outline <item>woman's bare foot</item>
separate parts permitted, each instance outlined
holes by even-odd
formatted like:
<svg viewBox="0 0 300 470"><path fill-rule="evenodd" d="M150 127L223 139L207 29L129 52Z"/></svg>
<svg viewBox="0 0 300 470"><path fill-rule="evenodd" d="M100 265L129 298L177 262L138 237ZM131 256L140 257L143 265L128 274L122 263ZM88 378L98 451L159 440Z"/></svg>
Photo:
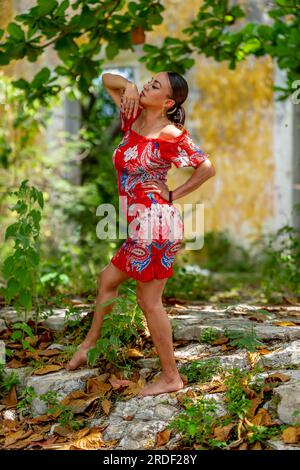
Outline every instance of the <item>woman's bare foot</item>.
<svg viewBox="0 0 300 470"><path fill-rule="evenodd" d="M158 379L154 382L147 385L139 392L138 397L143 397L151 395L155 395L177 391L184 387L184 383L180 376L175 379L171 381L166 379L163 372Z"/></svg>
<svg viewBox="0 0 300 470"><path fill-rule="evenodd" d="M89 350L90 349L95 346L92 345L88 346L81 345L77 351L75 353L72 358L67 364L64 368L69 371L77 369L80 365L86 365L87 363L87 354Z"/></svg>

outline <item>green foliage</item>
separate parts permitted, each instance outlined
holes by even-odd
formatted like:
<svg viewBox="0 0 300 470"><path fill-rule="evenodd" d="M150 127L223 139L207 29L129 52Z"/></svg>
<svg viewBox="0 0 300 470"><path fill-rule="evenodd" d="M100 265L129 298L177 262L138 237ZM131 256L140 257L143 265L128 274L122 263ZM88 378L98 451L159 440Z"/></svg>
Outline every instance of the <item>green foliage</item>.
<svg viewBox="0 0 300 470"><path fill-rule="evenodd" d="M0 396L1 398L7 394L13 387L21 383L17 375L14 371L12 372L6 372L4 369L4 365L0 363Z"/></svg>
<svg viewBox="0 0 300 470"><path fill-rule="evenodd" d="M269 439L270 439L277 436L282 433L283 427L284 426L277 426L275 427L271 426L267 427L262 425L252 425L251 430L248 434L248 442L251 444L258 442L262 443Z"/></svg>
<svg viewBox="0 0 300 470"><path fill-rule="evenodd" d="M243 423L244 418L249 418L249 413L251 404L251 400L247 398L245 389L250 389L259 392L263 386L263 379L256 375L264 370L259 365L248 371L242 371L236 368L225 371L224 382L226 386L225 399L227 411L224 415L218 417L218 405L215 399L208 399L203 396L192 398L184 397L182 403L185 409L168 424L167 428L173 429L181 433L182 443L190 446L194 444L201 445L203 450L208 449L226 448L232 442L237 440L237 427ZM246 439L249 444L253 444L256 442L264 442L270 438L277 435L282 431L284 426L278 426L276 425L267 427L253 425L247 432ZM226 426L231 423L233 423L232 435L225 441L220 441L214 438L214 428Z"/></svg>
<svg viewBox="0 0 300 470"><path fill-rule="evenodd" d="M47 414L54 415L57 413L60 413L58 419L59 424L64 427L69 426L74 430L78 430L82 427L82 423L75 420L73 410L72 412L72 407L68 406L62 404L58 398L58 392L51 390L41 395L40 394L39 399L43 401L47 404Z"/></svg>
<svg viewBox="0 0 300 470"><path fill-rule="evenodd" d="M16 16L8 26L0 45L0 65L7 65L13 60L27 59L31 62L36 62L42 53L52 44L61 61L52 77L49 68L42 68L30 83L22 79L15 82L24 92L28 103L38 101L43 104L47 104L47 99L67 87L73 94L77 92L88 96L90 92L90 85L100 74L104 60L98 58L104 42L106 59L113 60L123 50L130 49L134 51L132 34L137 27L145 31L152 31L154 26L162 23L164 8L160 2L149 2L145 0L134 2L104 0L100 5L93 0L79 1L69 6L74 10L74 15L68 15L69 0L64 0L60 5L57 1L39 0L36 5L27 12ZM297 0L291 0L287 3L279 0L268 11L268 15L274 20L272 25L249 23L236 30L236 23L246 15L239 5L231 5L229 0L205 0L201 6L197 15L182 32L187 36L183 39L166 37L161 45L144 44L143 50L146 54L138 59L151 71L173 70L183 74L192 67L195 61L191 57L192 53L197 52L220 62L225 60L229 62L229 68L234 69L239 62L251 54L258 57L268 54L277 61L279 67L287 71L287 88L276 88L283 91L282 99L288 98L292 91L292 83L299 78L298 62L296 52L299 47L299 13Z"/></svg>
<svg viewBox="0 0 300 470"><path fill-rule="evenodd" d="M200 338L199 336L199 341L205 343L210 344L220 336L219 332L214 328L210 327L206 328L201 332Z"/></svg>
<svg viewBox="0 0 300 470"><path fill-rule="evenodd" d="M30 351L35 352L34 348L32 348L29 342L26 338L27 337L34 339L34 334L30 326L24 322L18 322L13 324L13 332L11 335L10 339L13 341L17 341L21 343L24 350L26 349Z"/></svg>
<svg viewBox="0 0 300 470"><path fill-rule="evenodd" d="M98 58L104 40L106 44L105 53L108 60L113 60L120 50L133 49L131 32L138 27L142 27L145 31L152 30L152 26L159 24L164 20L161 14L163 7L159 2L148 2L144 0L136 3L128 2L128 9L124 11L125 1L114 1L106 0L98 4L92 0L73 2L70 6L75 12L71 16L67 10L70 1L66 0L60 4L55 1L39 0L36 5L27 12L16 16L13 22L8 25L7 34L0 50L0 64L9 64L11 60L17 60L25 58L34 63L51 43L62 61L55 69L56 74L51 77L48 69L43 69L30 85L23 80L16 83L25 91L28 102L38 99L45 104L48 96L54 93L58 93L62 88L68 87L73 91L77 90L84 94L88 95L91 82L100 75L102 65L105 61ZM63 79L64 86L60 85ZM122 14L117 13L122 9Z"/></svg>
<svg viewBox="0 0 300 470"><path fill-rule="evenodd" d="M204 361L200 360L191 361L187 364L182 366L180 372L185 375L188 379L188 383L198 383L205 382L209 381L212 377L223 370L220 365L220 358L215 358L213 359L209 359Z"/></svg>
<svg viewBox="0 0 300 470"><path fill-rule="evenodd" d="M28 410L31 406L33 401L37 396L35 389L31 386L30 387L26 387L22 390L20 399L17 404L16 409L23 412L28 412Z"/></svg>
<svg viewBox="0 0 300 470"><path fill-rule="evenodd" d="M205 242L200 254L197 254L197 259L201 265L202 268L217 272L229 272L233 271L237 273L252 273L258 266L258 264L250 251L245 247L236 242L227 230L220 232L211 231L205 234Z"/></svg>
<svg viewBox="0 0 300 470"><path fill-rule="evenodd" d="M93 366L99 357L103 357L108 361L118 366L122 366L122 363L126 362L125 351L123 350L132 338L139 338L140 332L144 330L143 317L142 311L136 302L135 293L128 287L126 296L122 297L116 297L114 301L116 302L110 314L104 317L100 338L97 342L95 348L90 349L88 353L88 362L90 366Z"/></svg>
<svg viewBox="0 0 300 470"><path fill-rule="evenodd" d="M262 267L262 278L261 287L269 299L274 299L274 293L281 293L281 295L291 295L300 297L300 243L299 230L287 225L285 225L276 232L273 236L269 236L267 240L267 245L265 251L264 261Z"/></svg>
<svg viewBox="0 0 300 470"><path fill-rule="evenodd" d="M250 328L246 328L242 330L231 330L225 329L224 335L230 339L229 344L231 346L240 348L244 348L251 352L255 352L257 347L265 346L264 343L259 340L252 324Z"/></svg>
<svg viewBox="0 0 300 470"><path fill-rule="evenodd" d="M43 194L34 187L27 187L28 180L24 180L17 191L8 193L14 195L18 198L17 203L9 210L14 211L18 214L18 220L14 223L8 226L5 233L5 241L9 238L13 239L14 243L14 253L5 259L2 270L3 275L7 282L6 288L1 288L1 293L4 294L6 302L13 300L14 306L20 315L23 306L26 316L31 311L32 305L37 302L35 298L39 279L40 247L40 227L41 213L39 209L34 207L36 202L42 210L44 206ZM38 304L34 305L38 310Z"/></svg>
<svg viewBox="0 0 300 470"><path fill-rule="evenodd" d="M192 52L202 54L208 57L212 57L218 62L227 61L230 69L235 69L238 63L251 55L258 57L268 55L274 59L280 68L287 72L286 87L280 87L274 86L274 89L283 93L276 99L283 100L291 96L294 88L293 83L300 79L299 62L296 52L299 48L300 43L299 32L300 24L299 5L297 0L275 0L274 5L270 6L267 13L273 20L271 25L251 22L239 27L240 19L245 17L245 13L239 5L232 5L229 0L205 0L201 6L197 15L183 31L188 38L181 41L167 37L161 46L145 45L143 49L147 54L138 60L145 63L148 68L157 72L162 70L173 69L181 73L185 70L191 68L195 61L189 58ZM175 57L179 59L177 65Z"/></svg>
<svg viewBox="0 0 300 470"><path fill-rule="evenodd" d="M182 440L184 444L190 445L194 443L199 444L204 444L211 434L213 426L217 423L216 413L218 408L216 400L212 399L208 399L201 397L195 402L191 399L186 397L183 403L185 407L185 410L174 418L167 426L168 429L174 429L182 434ZM213 439L209 440L212 447L219 447L224 445L218 441L216 443Z"/></svg>
<svg viewBox="0 0 300 470"><path fill-rule="evenodd" d="M259 367L255 367L251 370L241 370L236 368L232 368L228 373L227 377L225 377L224 382L227 388L225 393L225 397L227 409L232 419L236 417L240 419L249 416L249 412L251 404L251 400L246 396L245 387L250 385L256 388L261 386L259 378L253 379L254 374L256 374L258 370L262 369Z"/></svg>

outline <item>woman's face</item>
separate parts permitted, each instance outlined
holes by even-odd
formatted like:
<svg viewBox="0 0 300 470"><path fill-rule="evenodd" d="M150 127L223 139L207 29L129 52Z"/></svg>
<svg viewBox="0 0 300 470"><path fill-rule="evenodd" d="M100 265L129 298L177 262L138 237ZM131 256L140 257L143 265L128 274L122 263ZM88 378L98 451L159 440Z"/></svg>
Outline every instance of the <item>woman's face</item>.
<svg viewBox="0 0 300 470"><path fill-rule="evenodd" d="M144 85L141 93L140 94L140 99L141 105L146 106L156 107L160 109L164 106L170 108L175 104L175 101L167 97L171 95L171 89L169 81L167 72L159 72L151 77L148 82Z"/></svg>

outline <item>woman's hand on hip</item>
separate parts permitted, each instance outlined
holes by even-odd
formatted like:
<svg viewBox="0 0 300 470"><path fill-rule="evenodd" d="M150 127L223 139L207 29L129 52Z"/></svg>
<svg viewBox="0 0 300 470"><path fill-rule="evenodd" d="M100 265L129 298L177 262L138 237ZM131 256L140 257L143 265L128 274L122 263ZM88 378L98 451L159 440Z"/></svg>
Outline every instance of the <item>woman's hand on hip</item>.
<svg viewBox="0 0 300 470"><path fill-rule="evenodd" d="M150 192L154 193L158 193L161 197L167 201L169 200L169 190L168 186L164 182L157 180L150 180L152 181L147 181L141 184L142 188L144 189L146 193Z"/></svg>

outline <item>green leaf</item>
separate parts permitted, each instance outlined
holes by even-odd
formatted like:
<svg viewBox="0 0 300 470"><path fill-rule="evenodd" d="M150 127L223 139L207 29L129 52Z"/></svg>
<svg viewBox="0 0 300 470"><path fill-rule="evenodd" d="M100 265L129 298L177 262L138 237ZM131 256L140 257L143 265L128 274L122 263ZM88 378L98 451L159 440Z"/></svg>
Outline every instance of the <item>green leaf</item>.
<svg viewBox="0 0 300 470"><path fill-rule="evenodd" d="M15 87L25 90L26 90L30 89L30 85L29 84L26 80L21 78L21 79L14 81L12 83Z"/></svg>
<svg viewBox="0 0 300 470"><path fill-rule="evenodd" d="M37 194L37 199L38 203L43 210L44 205L44 201L43 194L41 191L38 191Z"/></svg>
<svg viewBox="0 0 300 470"><path fill-rule="evenodd" d="M18 322L13 324L13 329L17 330L21 330L25 332L26 334L32 338L34 338L34 334L30 326L28 325L24 322Z"/></svg>
<svg viewBox="0 0 300 470"><path fill-rule="evenodd" d="M22 334L20 330L16 331L15 331L11 334L11 338L13 341L18 340L22 337Z"/></svg>
<svg viewBox="0 0 300 470"><path fill-rule="evenodd" d="M10 58L9 54L8 54L4 52L0 51L0 65L8 65L10 62Z"/></svg>
<svg viewBox="0 0 300 470"><path fill-rule="evenodd" d="M38 7L39 15L40 17L45 16L54 11L58 4L57 1L53 0L38 0Z"/></svg>
<svg viewBox="0 0 300 470"><path fill-rule="evenodd" d="M7 228L5 232L5 240L6 240L10 237L15 237L18 232L19 228L19 223L16 222L7 227Z"/></svg>
<svg viewBox="0 0 300 470"><path fill-rule="evenodd" d="M272 40L273 36L273 30L270 26L264 25L259 25L257 29L257 33L263 38L261 39L268 40Z"/></svg>
<svg viewBox="0 0 300 470"><path fill-rule="evenodd" d="M110 42L107 46L105 50L106 56L109 60L115 59L113 58L118 54L119 50L119 48L116 42Z"/></svg>
<svg viewBox="0 0 300 470"><path fill-rule="evenodd" d="M11 255L6 258L3 264L2 272L4 276L5 279L7 279L12 273L15 267L15 261L14 256Z"/></svg>
<svg viewBox="0 0 300 470"><path fill-rule="evenodd" d="M258 49L261 47L261 42L256 38L251 38L243 44L241 46L241 50L247 54L253 53Z"/></svg>
<svg viewBox="0 0 300 470"><path fill-rule="evenodd" d="M64 0L60 5L56 12L55 11L56 16L64 16L65 10L68 8L69 4L69 0Z"/></svg>
<svg viewBox="0 0 300 470"><path fill-rule="evenodd" d="M32 304L32 298L29 292L27 291L21 291L19 298L19 302L23 305L27 312L28 312L31 310ZM31 333L32 335L34 334L32 333Z"/></svg>
<svg viewBox="0 0 300 470"><path fill-rule="evenodd" d="M10 301L15 295L18 291L20 286L19 287L19 282L14 278L10 278L8 281L6 291L7 296Z"/></svg>
<svg viewBox="0 0 300 470"><path fill-rule="evenodd" d="M51 73L49 68L45 67L39 71L35 76L31 83L31 86L35 88L39 88L43 85L49 80Z"/></svg>
<svg viewBox="0 0 300 470"><path fill-rule="evenodd" d="M10 23L7 28L8 33L9 33L12 38L18 41L25 41L25 35L23 31L19 25L15 23Z"/></svg>
<svg viewBox="0 0 300 470"><path fill-rule="evenodd" d="M28 273L27 269L23 266L19 266L15 271L14 273L17 280L19 281L20 285L21 286L26 285L26 281L28 280Z"/></svg>

